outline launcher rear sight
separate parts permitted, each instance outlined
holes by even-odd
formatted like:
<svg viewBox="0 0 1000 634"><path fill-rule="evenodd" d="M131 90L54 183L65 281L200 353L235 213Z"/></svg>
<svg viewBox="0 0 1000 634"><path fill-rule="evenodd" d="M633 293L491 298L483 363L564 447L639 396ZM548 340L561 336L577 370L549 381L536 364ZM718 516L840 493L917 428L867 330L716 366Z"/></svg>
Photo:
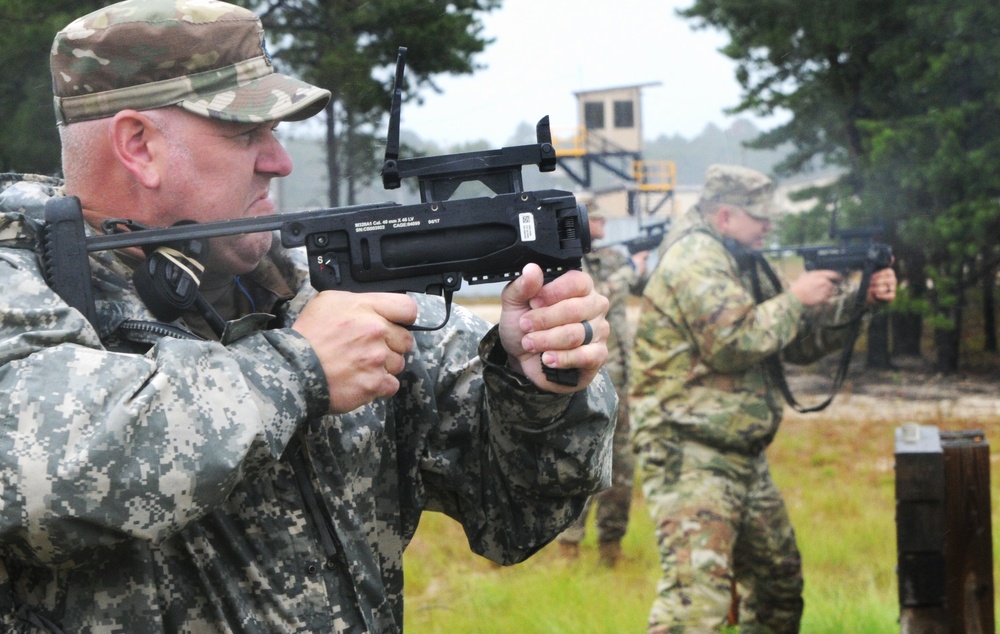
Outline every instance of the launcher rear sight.
<svg viewBox="0 0 1000 634"><path fill-rule="evenodd" d="M540 172L553 172L557 165L556 151L552 143L548 116L543 117L536 125L536 144L427 157L399 159L400 145L400 128L403 80L407 48L399 47L389 118L385 156L381 173L385 190L399 188L402 179L414 177L418 179L421 202L449 200L463 183L475 181L482 183L495 194L519 193L523 191L522 170L523 165L536 164Z"/></svg>

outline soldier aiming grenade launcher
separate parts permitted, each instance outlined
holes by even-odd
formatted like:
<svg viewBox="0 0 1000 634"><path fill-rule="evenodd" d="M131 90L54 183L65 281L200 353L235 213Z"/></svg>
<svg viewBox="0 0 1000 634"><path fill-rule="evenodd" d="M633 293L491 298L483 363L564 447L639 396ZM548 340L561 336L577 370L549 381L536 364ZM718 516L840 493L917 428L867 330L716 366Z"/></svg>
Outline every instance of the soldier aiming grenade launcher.
<svg viewBox="0 0 1000 634"><path fill-rule="evenodd" d="M141 246L148 256L132 278L140 296L157 319L172 321L191 308L201 311L220 336L224 323L198 291L199 277L209 238L246 233L278 231L283 247L306 247L312 286L318 290L416 292L442 296L446 306L445 320L436 326L412 326L413 330L434 330L443 326L450 316L452 297L464 280L472 285L516 279L525 263L537 263L550 280L571 269L580 269L582 255L590 251L590 234L585 210L569 192L555 190L523 191L521 166L535 163L542 172L554 171L557 161L546 116L537 123L535 144L483 151L404 159L399 158L399 135L405 48L400 48L396 68L382 177L385 189L399 188L402 178L418 178L421 204L378 203L208 223L181 223L168 228L148 228L128 220L104 221L102 236L85 237L79 200L70 196L49 201L41 255L49 285L96 324L88 252ZM459 186L467 182L482 182L495 196L451 200ZM547 378L557 384L576 385L578 371L545 368Z"/></svg>

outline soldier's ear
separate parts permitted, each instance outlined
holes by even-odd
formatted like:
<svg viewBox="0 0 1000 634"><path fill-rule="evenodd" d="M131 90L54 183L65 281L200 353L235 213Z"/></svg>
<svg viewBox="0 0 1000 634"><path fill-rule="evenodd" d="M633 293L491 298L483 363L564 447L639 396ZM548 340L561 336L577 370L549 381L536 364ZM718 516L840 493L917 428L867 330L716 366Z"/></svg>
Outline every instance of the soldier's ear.
<svg viewBox="0 0 1000 634"><path fill-rule="evenodd" d="M139 184L147 188L157 188L162 180L160 171L165 158L163 154L167 149L166 141L161 130L147 117L140 112L132 110L123 110L113 117L110 127L110 143L115 156L124 169L131 173Z"/></svg>
<svg viewBox="0 0 1000 634"><path fill-rule="evenodd" d="M726 205L719 205L714 215L714 221L717 229L724 233L724 231L730 226L733 216L733 209Z"/></svg>

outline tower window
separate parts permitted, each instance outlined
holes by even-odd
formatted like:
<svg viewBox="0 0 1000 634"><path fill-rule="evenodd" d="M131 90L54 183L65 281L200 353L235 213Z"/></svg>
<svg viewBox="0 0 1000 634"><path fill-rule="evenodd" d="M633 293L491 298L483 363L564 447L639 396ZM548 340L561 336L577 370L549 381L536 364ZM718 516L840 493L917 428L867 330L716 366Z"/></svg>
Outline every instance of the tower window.
<svg viewBox="0 0 1000 634"><path fill-rule="evenodd" d="M584 121L586 129L602 129L605 127L604 106L604 102L584 102Z"/></svg>
<svg viewBox="0 0 1000 634"><path fill-rule="evenodd" d="M613 105L614 115L614 126L617 128L633 128L635 124L634 121L634 105L633 101L615 101Z"/></svg>

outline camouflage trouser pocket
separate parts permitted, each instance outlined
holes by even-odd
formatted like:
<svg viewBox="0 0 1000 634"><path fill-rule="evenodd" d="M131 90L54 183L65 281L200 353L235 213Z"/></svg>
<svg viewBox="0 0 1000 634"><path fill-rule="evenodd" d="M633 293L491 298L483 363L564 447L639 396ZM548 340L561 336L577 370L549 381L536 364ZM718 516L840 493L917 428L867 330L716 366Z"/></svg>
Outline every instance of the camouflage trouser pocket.
<svg viewBox="0 0 1000 634"><path fill-rule="evenodd" d="M682 453L680 445L671 438L660 436L645 439L637 445L636 452L638 456L637 475L644 489L648 486L658 489L662 486L676 483L679 477L682 461Z"/></svg>

